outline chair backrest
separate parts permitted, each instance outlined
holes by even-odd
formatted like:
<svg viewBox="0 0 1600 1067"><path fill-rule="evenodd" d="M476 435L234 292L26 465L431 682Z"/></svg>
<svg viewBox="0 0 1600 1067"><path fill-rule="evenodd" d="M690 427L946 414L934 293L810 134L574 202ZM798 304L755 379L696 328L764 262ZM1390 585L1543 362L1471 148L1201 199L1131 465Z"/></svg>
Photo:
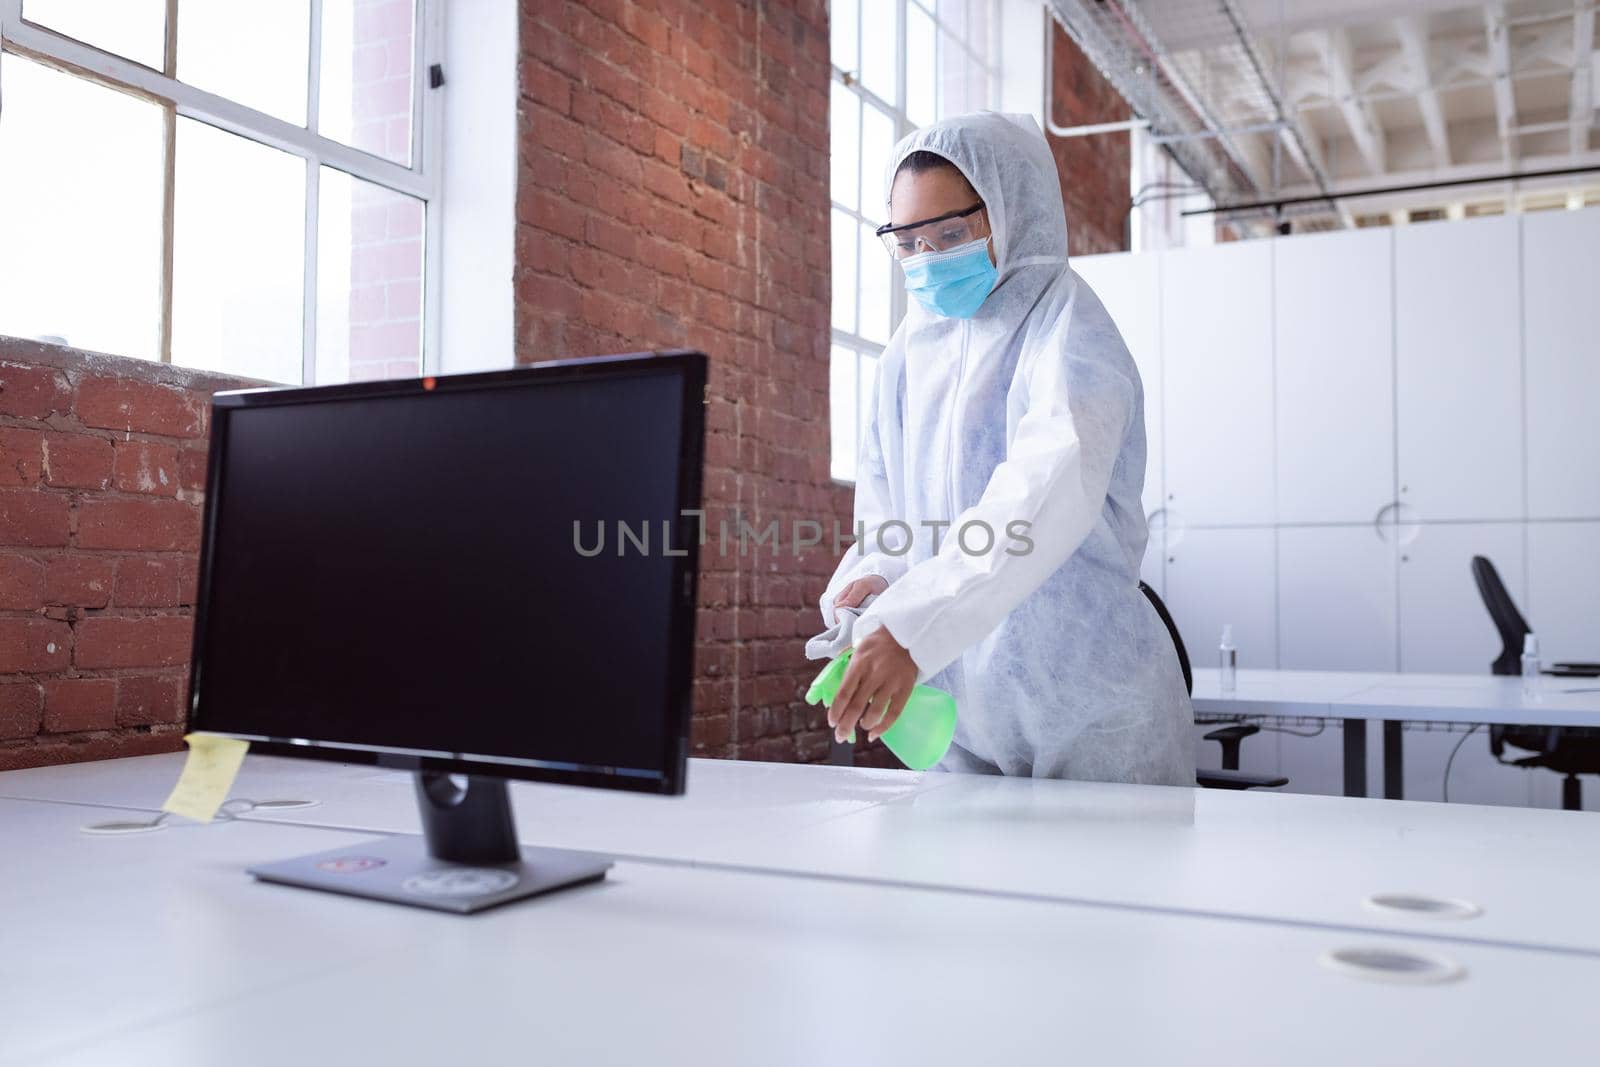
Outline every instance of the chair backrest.
<svg viewBox="0 0 1600 1067"><path fill-rule="evenodd" d="M1187 691L1192 694L1193 681L1190 661L1184 644L1173 620L1165 605L1153 589L1141 580L1138 587L1153 606L1168 632L1177 655Z"/></svg>
<svg viewBox="0 0 1600 1067"><path fill-rule="evenodd" d="M1525 636L1532 631L1510 596L1491 561L1481 556L1474 556L1471 563L1472 573L1481 597L1503 642L1501 654L1491 665L1492 673L1499 675L1520 675L1520 662Z"/></svg>

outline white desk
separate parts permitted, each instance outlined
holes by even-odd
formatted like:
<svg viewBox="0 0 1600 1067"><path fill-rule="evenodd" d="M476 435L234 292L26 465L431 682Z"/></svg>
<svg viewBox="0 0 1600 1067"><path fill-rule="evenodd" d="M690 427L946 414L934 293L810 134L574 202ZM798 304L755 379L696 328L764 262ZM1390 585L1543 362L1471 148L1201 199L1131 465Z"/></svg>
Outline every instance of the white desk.
<svg viewBox="0 0 1600 1067"><path fill-rule="evenodd" d="M1196 667L1193 671L1193 690L1191 696L1195 711L1201 713L1245 714L1266 716L1323 715L1332 703L1380 683L1381 675L1350 672L1252 670L1237 670L1235 693L1225 696L1220 693L1220 670Z"/></svg>
<svg viewBox="0 0 1600 1067"><path fill-rule="evenodd" d="M707 844L776 836L910 794L946 777L903 771L692 759L689 763L688 790L683 797L668 797L522 782L510 783L517 826L525 842L649 859L686 860ZM421 833L411 774L368 766L250 755L229 796L257 800L313 799L316 807L251 813L247 818L370 832ZM179 776L185 754L168 754L0 772L0 797L110 805L157 812Z"/></svg>
<svg viewBox="0 0 1600 1067"><path fill-rule="evenodd" d="M1384 797L1398 800L1403 794L1403 723L1409 721L1587 727L1600 727L1600 679L1541 676L1539 697L1525 697L1518 676L1239 670L1234 694L1220 693L1220 670L1194 670L1193 706L1196 712L1246 718L1287 716L1343 720L1345 795L1366 796L1366 723L1373 720L1384 723Z"/></svg>
<svg viewBox="0 0 1600 1067"><path fill-rule="evenodd" d="M524 844L602 851L632 859L1036 896L1073 902L1244 917L1349 930L1387 931L1600 952L1595 886L1600 886L1600 819L1590 813L1101 784L720 761L694 761L685 798L659 798L514 782L511 789ZM285 797L278 775L318 806L245 818L371 832L418 833L419 821L408 779L395 773L251 756L234 795ZM181 757L172 755L0 774L0 795L101 802L155 808L177 775ZM1478 919L1454 920L1371 911L1366 898L1387 891L1465 898L1486 910Z"/></svg>
<svg viewBox="0 0 1600 1067"><path fill-rule="evenodd" d="M1591 813L1255 792L1200 790L952 775L949 784L776 838L701 848L698 861L1086 903L1240 917L1349 930L1402 930L1412 934L1584 951L1600 956L1600 818ZM1369 898L1392 892L1465 900L1483 909L1475 919L1450 919L1372 909Z"/></svg>
<svg viewBox="0 0 1600 1067"><path fill-rule="evenodd" d="M1249 1058L1314 1066L1363 1062L1484 1064L1569 1061L1592 1043L1591 1009L1600 961L1579 956L1383 937L865 885L619 864L606 882L466 918L251 882L245 864L351 842L351 834L240 821L110 839L78 833L91 808L0 800L9 854L29 859L0 881L0 911L9 916L0 982L0 1063L173 1067L305 1063L550 1062L746 1064L1051 1062L1230 1063ZM1466 969L1448 985L1406 986L1355 979L1321 964L1323 953L1350 943L1435 952ZM1218 1016L1218 989L1239 1015Z"/></svg>

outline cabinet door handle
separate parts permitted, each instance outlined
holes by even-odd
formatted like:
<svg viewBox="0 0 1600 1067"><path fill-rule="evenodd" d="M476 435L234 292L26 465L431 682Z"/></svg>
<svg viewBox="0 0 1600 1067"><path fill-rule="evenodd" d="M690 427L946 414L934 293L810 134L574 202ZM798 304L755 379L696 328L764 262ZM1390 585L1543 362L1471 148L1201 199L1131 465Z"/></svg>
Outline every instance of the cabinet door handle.
<svg viewBox="0 0 1600 1067"><path fill-rule="evenodd" d="M1391 541L1391 532L1395 544L1406 545L1415 540L1420 530L1420 520L1414 508L1407 504L1397 500L1384 505L1375 513L1373 523L1377 536L1387 544Z"/></svg>

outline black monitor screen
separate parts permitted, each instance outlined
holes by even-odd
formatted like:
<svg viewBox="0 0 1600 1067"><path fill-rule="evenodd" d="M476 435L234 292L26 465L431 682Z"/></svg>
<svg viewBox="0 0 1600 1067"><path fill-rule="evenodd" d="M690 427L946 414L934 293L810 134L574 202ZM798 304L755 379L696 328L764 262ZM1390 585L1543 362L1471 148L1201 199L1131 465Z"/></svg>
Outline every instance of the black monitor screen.
<svg viewBox="0 0 1600 1067"><path fill-rule="evenodd" d="M382 384L218 395L216 406L193 680L193 727L274 743L271 750L406 766L680 792L688 721L702 422L703 356L671 355Z"/></svg>

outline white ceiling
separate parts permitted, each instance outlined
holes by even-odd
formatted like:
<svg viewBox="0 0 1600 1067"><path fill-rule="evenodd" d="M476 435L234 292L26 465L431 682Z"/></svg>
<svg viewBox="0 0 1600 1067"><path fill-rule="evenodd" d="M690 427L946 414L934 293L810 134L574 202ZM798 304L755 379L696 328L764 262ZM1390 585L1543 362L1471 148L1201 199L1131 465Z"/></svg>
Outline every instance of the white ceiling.
<svg viewBox="0 0 1600 1067"><path fill-rule="evenodd" d="M1596 57L1596 0L1513 0L1471 3L1449 0L1110 0L1090 4L1062 1L1056 4L1066 21L1096 19L1103 34L1121 33L1140 75L1149 78L1139 51L1159 56L1157 79L1166 79L1186 121L1200 115L1209 133L1205 150L1224 155L1230 187L1217 192L1231 202L1343 190L1600 164L1600 134L1595 128L1600 92L1600 61ZM1600 187L1600 172L1545 184ZM1440 204L1475 196L1470 190L1434 194ZM1115 48L1094 58L1108 74L1117 61ZM1281 113L1289 126L1272 128Z"/></svg>
<svg viewBox="0 0 1600 1067"><path fill-rule="evenodd" d="M1377 23L1409 13L1430 14L1463 8L1462 0L1280 0L1235 0L1234 6L1248 24L1259 31L1276 33L1281 25L1290 32ZM1144 0L1136 5L1148 14L1154 24L1185 19L1185 9L1192 11L1198 6L1188 0ZM1163 32L1162 41L1169 49L1180 50L1206 46L1209 42L1199 33L1186 37Z"/></svg>

